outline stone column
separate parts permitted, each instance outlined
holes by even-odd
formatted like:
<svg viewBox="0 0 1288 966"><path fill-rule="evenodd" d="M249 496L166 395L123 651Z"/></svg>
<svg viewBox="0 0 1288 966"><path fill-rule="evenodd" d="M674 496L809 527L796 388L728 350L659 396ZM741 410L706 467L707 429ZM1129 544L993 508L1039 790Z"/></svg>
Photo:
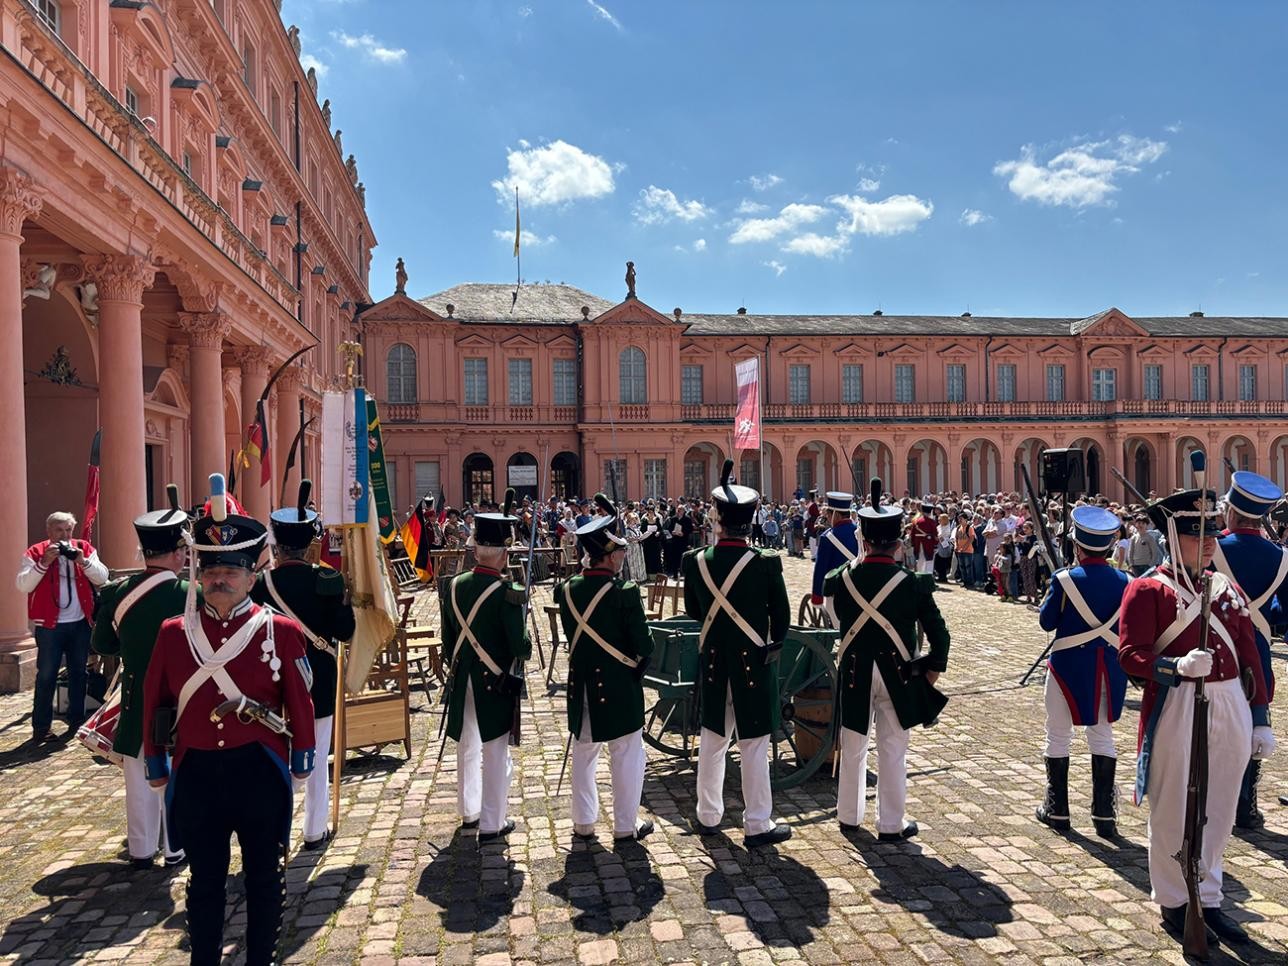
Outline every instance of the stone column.
<svg viewBox="0 0 1288 966"><path fill-rule="evenodd" d="M231 318L224 312L182 312L179 325L190 335L190 406L190 484L192 492L183 498L190 504L202 502L208 494L208 475L226 470L222 353L223 341L231 330Z"/></svg>
<svg viewBox="0 0 1288 966"><path fill-rule="evenodd" d="M22 287L20 260L23 221L36 217L42 207L42 199L34 183L15 169L0 166L0 317L10 321L0 326L0 409L6 416L6 429L0 436L0 464L7 468L4 500L0 500L0 557L15 569L27 545L28 520L22 323ZM0 583L0 691L9 692L33 686L35 669L34 648L28 626L26 595L17 590L12 577Z"/></svg>
<svg viewBox="0 0 1288 966"><path fill-rule="evenodd" d="M294 506L297 497L298 483L303 477L300 449L297 445L295 465L287 476L286 461L291 446L299 430L299 405L302 382L302 371L296 364L283 371L275 384L277 399L276 406L275 437L272 442L272 447L278 490L274 495L275 499L284 491L286 506Z"/></svg>
<svg viewBox="0 0 1288 966"><path fill-rule="evenodd" d="M103 255L84 257L85 270L97 286L99 305L99 422L102 427L100 557L109 568L126 568L138 565L137 537L131 521L147 509L143 405L144 406L141 316L143 291L151 284L156 272L149 258L132 255Z"/></svg>
<svg viewBox="0 0 1288 966"><path fill-rule="evenodd" d="M256 420L256 405L266 385L268 368L264 350L259 347L239 347L234 354L241 371L241 432L244 442L247 428ZM250 516L267 524L270 502L268 485L260 486L262 469L259 462L252 458L251 467L240 472L237 496Z"/></svg>

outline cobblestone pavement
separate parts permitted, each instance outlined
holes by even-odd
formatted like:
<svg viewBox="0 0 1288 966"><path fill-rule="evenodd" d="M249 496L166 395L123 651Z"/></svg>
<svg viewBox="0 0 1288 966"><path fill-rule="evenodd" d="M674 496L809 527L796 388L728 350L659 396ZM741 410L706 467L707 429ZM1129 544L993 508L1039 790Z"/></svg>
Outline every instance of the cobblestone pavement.
<svg viewBox="0 0 1288 966"><path fill-rule="evenodd" d="M1161 930L1148 894L1144 811L1128 803L1137 714L1135 699L1118 730L1123 838L1111 844L1094 836L1089 818L1089 759L1076 758L1072 774L1074 833L1058 836L1031 818L1042 788L1040 679L1021 690L1015 683L1045 643L1032 609L952 588L937 596L954 636L950 671L940 683L953 697L938 726L912 735L909 812L922 826L919 838L897 845L877 844L869 833L847 842L834 821L834 784L823 775L776 798L776 809L796 832L778 851L744 851L733 798L724 837L705 842L687 831L694 808L694 773L685 763L650 750L645 797L659 830L642 844L613 849L608 821L601 819L602 845L572 846L568 790L555 794L565 737L562 694L547 697L535 664L511 800L518 827L507 848L477 845L457 831L453 749L437 765L436 716L419 690L412 698L413 758L403 762L399 752L351 763L342 786L342 828L326 853L294 853L289 864L284 959L312 963L701 962L915 962L1100 963L1181 961L1179 949ZM123 788L119 773L75 744L29 747L29 694L0 698L0 960L7 962L81 961L182 962L184 872L130 872L123 863ZM1228 961L1284 963L1288 948L1288 811L1273 802L1288 786L1288 769L1280 758L1267 767L1263 796L1269 822L1264 832L1234 838L1227 854L1226 902L1255 939ZM245 920L244 894L236 882L230 891L230 951ZM794 601L808 586L808 564L789 559L787 569Z"/></svg>

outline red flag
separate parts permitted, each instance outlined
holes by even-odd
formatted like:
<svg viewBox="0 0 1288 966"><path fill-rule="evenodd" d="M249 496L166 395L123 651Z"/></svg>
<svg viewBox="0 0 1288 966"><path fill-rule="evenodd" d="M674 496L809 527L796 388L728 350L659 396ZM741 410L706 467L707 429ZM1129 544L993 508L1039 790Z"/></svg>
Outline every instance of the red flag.
<svg viewBox="0 0 1288 966"><path fill-rule="evenodd" d="M91 446L88 468L87 483L82 520L82 527L81 538L92 543L92 529L97 514L100 488L100 453L102 428L95 433Z"/></svg>
<svg viewBox="0 0 1288 966"><path fill-rule="evenodd" d="M737 389L737 404L733 432L733 450L759 450L761 446L759 375L759 357L753 357L736 363L735 370Z"/></svg>

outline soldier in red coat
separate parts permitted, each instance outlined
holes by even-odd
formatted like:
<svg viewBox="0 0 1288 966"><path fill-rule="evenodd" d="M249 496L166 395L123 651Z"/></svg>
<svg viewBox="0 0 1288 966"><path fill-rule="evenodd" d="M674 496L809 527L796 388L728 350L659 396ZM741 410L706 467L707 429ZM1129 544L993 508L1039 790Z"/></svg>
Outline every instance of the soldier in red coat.
<svg viewBox="0 0 1288 966"><path fill-rule="evenodd" d="M1221 573L1211 574L1211 619L1207 650L1201 647L1201 574L1211 560L1222 524L1213 491L1185 490L1153 503L1149 510L1151 520L1168 534L1168 557L1159 568L1128 584L1121 603L1119 663L1130 676L1145 681L1141 707L1136 802L1149 796L1149 867L1153 900L1160 904L1165 928L1179 936L1183 932L1188 895L1179 859L1184 832L1196 679L1203 678L1208 702L1208 778L1199 891L1211 943L1218 938L1238 942L1248 938L1240 926L1222 912L1222 854L1232 832L1239 789L1247 760L1271 755L1276 744L1269 725L1267 690L1245 594Z"/></svg>
<svg viewBox="0 0 1288 966"><path fill-rule="evenodd" d="M192 963L220 963L231 836L236 833L241 848L247 901L247 963L272 963L281 926L284 889L283 861L292 811L292 777L301 784L313 768L314 726L306 643L295 622L249 600L255 562L264 547L266 529L252 518L222 514L222 500L215 499L211 515L198 521L193 531L205 604L198 610L193 590L183 615L163 622L147 672L144 694L146 776L155 788L164 789L173 847L185 849L192 869L186 895Z"/></svg>

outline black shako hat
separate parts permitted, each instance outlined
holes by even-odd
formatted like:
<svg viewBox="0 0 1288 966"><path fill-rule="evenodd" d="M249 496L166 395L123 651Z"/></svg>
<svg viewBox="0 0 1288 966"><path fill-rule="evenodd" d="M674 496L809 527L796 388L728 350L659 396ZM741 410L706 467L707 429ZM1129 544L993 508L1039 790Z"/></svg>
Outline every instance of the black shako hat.
<svg viewBox="0 0 1288 966"><path fill-rule="evenodd" d="M735 527L750 525L760 496L754 488L731 483L734 464L732 460L726 459L723 464L719 485L710 492L714 502L718 521L722 524Z"/></svg>
<svg viewBox="0 0 1288 966"><path fill-rule="evenodd" d="M1198 487L1177 492L1155 501L1147 506L1147 512L1151 520L1159 530L1170 535L1168 529L1169 519L1177 536L1198 536L1202 533L1217 537L1223 529L1223 520L1217 509L1217 496L1215 491L1205 488L1206 476L1206 455L1200 449L1190 453L1191 470ZM1175 553L1177 548L1169 548L1170 552Z"/></svg>
<svg viewBox="0 0 1288 966"><path fill-rule="evenodd" d="M601 492L594 495L594 503L605 514L594 518L575 532L579 546L583 552L593 559L601 558L616 549L627 545L627 541L623 535L621 523L615 505Z"/></svg>
<svg viewBox="0 0 1288 966"><path fill-rule="evenodd" d="M299 485L296 507L281 508L270 515L270 522L275 542L285 550L303 550L308 548L314 539L321 537L322 529L320 519L317 513L307 507L311 493L311 481L303 478Z"/></svg>
<svg viewBox="0 0 1288 966"><path fill-rule="evenodd" d="M180 508L178 485L171 483L166 486L169 507L165 509L149 512L134 519L133 523L142 551L151 555L170 553L185 544L184 534L189 522L186 512Z"/></svg>
<svg viewBox="0 0 1288 966"><path fill-rule="evenodd" d="M874 543L886 543L900 540L904 515L902 509L896 506L881 506L883 484L879 478L873 478L870 487L870 506L864 506L858 510L861 531L865 540Z"/></svg>
<svg viewBox="0 0 1288 966"><path fill-rule="evenodd" d="M505 493L503 506L501 513L483 513L474 515L474 542L476 546L495 547L506 547L512 542L518 519L511 513L515 499L515 491L509 487Z"/></svg>

